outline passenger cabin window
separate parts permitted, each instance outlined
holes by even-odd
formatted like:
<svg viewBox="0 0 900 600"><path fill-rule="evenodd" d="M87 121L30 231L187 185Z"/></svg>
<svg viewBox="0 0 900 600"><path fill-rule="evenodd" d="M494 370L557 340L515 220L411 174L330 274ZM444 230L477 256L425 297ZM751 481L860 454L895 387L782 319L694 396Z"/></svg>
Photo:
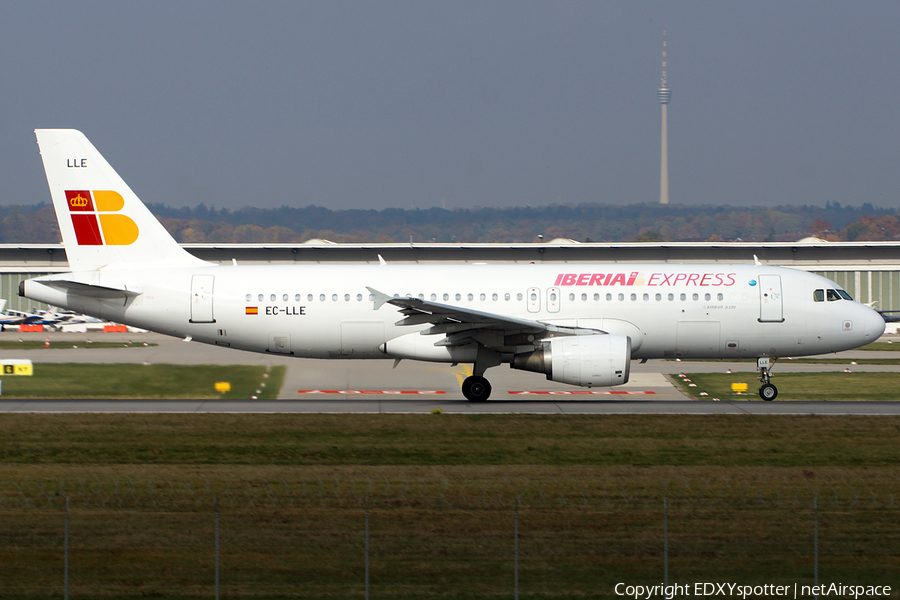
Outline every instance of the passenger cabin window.
<svg viewBox="0 0 900 600"><path fill-rule="evenodd" d="M813 297L814 302L823 302L825 298L825 293L824 289L816 289L818 290L814 290Z"/></svg>

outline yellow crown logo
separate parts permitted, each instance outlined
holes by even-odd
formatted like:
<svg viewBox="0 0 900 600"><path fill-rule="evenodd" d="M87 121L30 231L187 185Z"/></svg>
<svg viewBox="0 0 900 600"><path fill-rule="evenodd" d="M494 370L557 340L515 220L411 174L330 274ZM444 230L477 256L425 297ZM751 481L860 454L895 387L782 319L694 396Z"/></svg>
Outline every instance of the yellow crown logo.
<svg viewBox="0 0 900 600"><path fill-rule="evenodd" d="M88 199L84 197L83 198L80 194L70 199L69 202L71 207L86 207L88 204Z"/></svg>

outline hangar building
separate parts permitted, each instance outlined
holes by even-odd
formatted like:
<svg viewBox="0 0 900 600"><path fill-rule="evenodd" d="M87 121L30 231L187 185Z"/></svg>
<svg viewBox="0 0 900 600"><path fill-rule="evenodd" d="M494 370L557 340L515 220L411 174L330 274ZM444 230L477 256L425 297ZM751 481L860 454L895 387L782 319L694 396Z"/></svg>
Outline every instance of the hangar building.
<svg viewBox="0 0 900 600"><path fill-rule="evenodd" d="M246 264L377 263L380 256L391 263L518 263L541 262L566 263L604 262L611 263L752 263L755 254L762 263L814 272L833 280L859 301L884 311L900 311L900 244L892 242L831 242L757 243L753 242L609 243L460 244L334 244L320 241L313 244L184 244L185 249L202 259L214 263L231 264L233 260ZM61 244L0 244L0 297L8 300L8 308L28 311L44 307L17 295L19 282L36 276L69 271L65 250Z"/></svg>

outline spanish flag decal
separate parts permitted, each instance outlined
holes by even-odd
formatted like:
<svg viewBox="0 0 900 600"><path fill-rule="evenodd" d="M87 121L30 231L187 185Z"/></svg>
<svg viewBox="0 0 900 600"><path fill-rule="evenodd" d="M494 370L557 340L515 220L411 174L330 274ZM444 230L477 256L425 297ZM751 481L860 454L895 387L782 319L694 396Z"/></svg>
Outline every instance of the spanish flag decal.
<svg viewBox="0 0 900 600"><path fill-rule="evenodd" d="M139 233L137 225L131 218L119 213L124 207L124 200L120 193L110 191L66 190L65 193L78 245L130 245L137 240Z"/></svg>
<svg viewBox="0 0 900 600"><path fill-rule="evenodd" d="M245 315L258 315L258 307L249 307L249 306L245 308Z"/></svg>

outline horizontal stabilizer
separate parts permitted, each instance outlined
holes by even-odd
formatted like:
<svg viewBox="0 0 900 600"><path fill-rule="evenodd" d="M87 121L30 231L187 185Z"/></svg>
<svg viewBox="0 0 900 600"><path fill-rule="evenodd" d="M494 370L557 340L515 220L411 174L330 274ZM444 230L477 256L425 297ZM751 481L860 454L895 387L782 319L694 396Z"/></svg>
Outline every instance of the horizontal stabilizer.
<svg viewBox="0 0 900 600"><path fill-rule="evenodd" d="M49 287L84 297L104 299L111 299L126 298L140 296L142 292L120 288L111 287L64 280L38 280L40 283Z"/></svg>

